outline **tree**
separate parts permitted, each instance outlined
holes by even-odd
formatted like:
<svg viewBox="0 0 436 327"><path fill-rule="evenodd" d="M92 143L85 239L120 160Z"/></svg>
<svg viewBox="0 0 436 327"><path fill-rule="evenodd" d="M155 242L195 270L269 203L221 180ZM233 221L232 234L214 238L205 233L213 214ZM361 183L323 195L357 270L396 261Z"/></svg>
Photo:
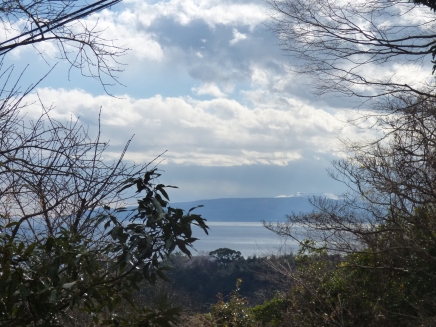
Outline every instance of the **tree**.
<svg viewBox="0 0 436 327"><path fill-rule="evenodd" d="M28 122L21 112L24 96L10 91L2 103L0 119L0 216L0 320L2 325L18 326L35 325L66 325L77 310L88 312L88 320L117 325L123 322L152 323L155 319L159 326L174 320L177 310L163 306L164 312L150 312L148 308L138 309L130 297L143 281L154 283L158 277L167 280L161 262L176 248L190 256L189 248L196 239L192 235L191 225L195 224L207 232L205 221L200 216L167 206L169 198L165 188L171 187L156 182L160 175L153 163L143 165L125 164L122 159L128 144L118 160L113 162L103 160L108 144L101 142L99 132L94 140L87 134L87 130L75 122L61 123L50 118L48 108L37 121ZM124 317L119 310L122 303L127 301L136 314ZM136 199L139 206L128 212L122 207Z"/></svg>
<svg viewBox="0 0 436 327"><path fill-rule="evenodd" d="M134 185L139 193L145 191L145 197L138 199L138 209L129 216L121 215L126 210L121 208L112 211L107 205L103 207L86 207L86 213L80 216L79 212L85 208L68 204L77 201L77 194L65 195L59 206L52 202L44 209L44 200L54 196L45 192L43 200L35 204L30 197L28 203L32 205L41 205L41 213L29 215L20 215L18 220L12 216L3 216L8 223L1 227L3 232L1 237L0 318L2 325L23 326L30 324L41 325L66 324L69 315L76 308L83 310L93 317L93 322L98 323L102 314L109 313L109 318L102 322L118 325L124 321L132 323L131 317L125 317L115 314L122 301L126 301L135 309L132 295L133 289L138 289L143 280L154 283L157 277L167 280L161 263L176 248L191 256L188 248L196 239L192 237L191 224L199 225L206 233L208 228L200 216L191 214L185 215L181 209L166 208L168 203L162 197L168 198L162 184L152 184L157 174L156 169L151 169L142 177L128 179L121 190ZM137 312L133 320L140 324L146 315L148 309L144 307L145 313ZM172 309L163 321L174 320L174 314L178 312ZM97 190L92 196L101 197ZM118 187L111 195L120 191ZM88 203L78 198L80 203ZM119 200L111 203L117 205ZM46 174L45 179L52 177ZM28 227L21 227L26 223Z"/></svg>
<svg viewBox="0 0 436 327"><path fill-rule="evenodd" d="M167 326L177 321L178 310L163 300L155 309L143 307L131 298L144 282L153 283L159 278L166 280L164 261L175 248L190 256L189 248L195 240L190 226L197 225L207 233L207 227L203 218L192 213L169 207L167 189L172 187L158 183L160 174L154 162L138 165L124 162L123 157L129 145L130 139L117 161L107 161L104 154L109 145L100 139L100 129L93 138L77 121L61 122L50 118L51 108L46 108L41 100L41 116L36 120L26 119L27 95L34 89L34 85L22 91L19 86L19 78L14 81L13 67L5 68L0 76L2 82L0 108L0 325L5 326L63 326L71 324L135 324L139 326ZM0 4L0 14L7 40L0 44L0 55L3 63L6 54L18 47L43 42L56 42L64 60L69 61L73 68L88 69L89 75L99 79L104 87L103 74L113 79L113 59L124 51L101 39L101 34L95 27L89 28L80 19L119 1L96 1L90 4L66 1L32 1L25 3L13 0ZM124 208L133 202L138 204L132 210Z"/></svg>
<svg viewBox="0 0 436 327"><path fill-rule="evenodd" d="M92 14L121 2L121 0L101 0L89 2L53 0L23 1L18 0L2 0L0 4L0 22L3 29L3 40L0 44L0 57L3 63L4 56L15 49L25 46L33 46L42 57L45 53L38 51L37 44L53 42L59 51L58 59L67 61L72 67L80 70L83 75L92 77L100 81L104 88L117 79L115 74L120 71L119 64L116 59L125 53L126 49L115 45L112 41L104 38L100 29L95 25L90 26L82 19Z"/></svg>
<svg viewBox="0 0 436 327"><path fill-rule="evenodd" d="M432 95L434 83L427 78L423 80L413 80L412 76L417 74L421 66L436 55L435 13L427 7L423 7L410 1L384 0L364 1L268 0L273 10L271 27L278 37L284 51L293 58L292 65L295 71L311 76L320 94L331 92L361 98L366 100L398 94ZM432 1L415 1L433 8Z"/></svg>
<svg viewBox="0 0 436 327"><path fill-rule="evenodd" d="M430 7L434 12L436 9L436 2L432 0L414 0L415 3L424 5L425 6L426 6Z"/></svg>
<svg viewBox="0 0 436 327"><path fill-rule="evenodd" d="M351 190L339 201L320 198L313 199L316 211L302 215L288 215L289 221L296 226L300 223L312 227L307 231L327 249L344 253L354 253L362 248L375 246L378 241L377 235L401 235L400 239L391 244L392 248L398 246L419 251L429 259L433 260L434 255L430 249L432 234L436 227L431 217L436 201L434 179L436 166L434 160L435 137L434 132L436 127L435 104L433 97L421 98L404 97L391 103L391 110L399 114L395 116L389 115L379 119L386 136L373 143L355 143L351 142L347 144L348 158L333 163L335 170L330 172L332 177L346 184ZM292 230L289 224L280 225L282 233L287 234Z"/></svg>
<svg viewBox="0 0 436 327"><path fill-rule="evenodd" d="M349 158L333 163L336 169L331 175L349 186L351 191L339 201L317 198L313 200L315 209L312 213L288 216L288 223L265 225L280 235L292 237L300 242L304 248L317 253L323 250L327 255L340 254L342 263L331 268L331 274L317 286L322 287L339 278L342 284L340 293L343 298L351 298L353 294L375 294L373 299L368 299L367 308L375 305L374 299L380 299L377 303L379 314L388 317L392 323L401 318L401 314L407 315L407 319L403 318L404 325L431 325L435 318L436 295L433 291L436 280L436 255L435 238L436 232L435 211L436 207L435 176L436 171L435 158L436 103L433 97L410 97L406 96L390 103L389 111L396 112L397 116L389 115L379 119L379 123L384 129L386 137L371 144L348 143ZM357 288L350 291L342 286L352 282ZM298 234L302 229L310 242L303 241ZM376 290L385 290L389 284L391 291L381 294ZM330 298L336 306L338 300ZM354 276L352 281L346 276Z"/></svg>
<svg viewBox="0 0 436 327"><path fill-rule="evenodd" d="M215 258L219 263L223 265L227 265L229 263L234 261L243 259L243 258L240 251L236 251L228 248L219 248L219 249L209 252L209 256L211 256Z"/></svg>
<svg viewBox="0 0 436 327"><path fill-rule="evenodd" d="M420 67L436 53L434 28L435 24L434 3L430 1L371 1L361 2L288 0L270 2L276 12L274 26L285 50L296 58L295 65L297 70L314 78L320 93L335 92L368 100L375 100L372 115L376 122L371 126L383 136L367 141L343 141L347 158L334 162L330 175L350 188L338 201L321 198L313 198L314 211L310 213L288 215L288 223L264 225L281 236L291 237L301 243L301 251L296 260L298 269L281 269L294 283L290 291L291 313L289 317L295 325L357 326L362 323L366 326L392 325L409 326L432 326L435 322L436 295L433 291L436 282L435 213L436 204L435 179L435 138L436 122L433 80L415 78L406 71Z"/></svg>
<svg viewBox="0 0 436 327"><path fill-rule="evenodd" d="M210 314L206 315L213 323L215 325L226 327L247 327L256 325L253 315L250 311L250 309L248 306L248 299L244 297L239 294L240 287L242 283L242 279L238 279L236 283L236 289L230 294L228 302L225 302L222 294L217 295L218 299L218 303L212 306Z"/></svg>
<svg viewBox="0 0 436 327"><path fill-rule="evenodd" d="M300 326L311 326L315 325L334 326L433 326L435 321L434 313L435 299L436 295L433 288L434 280L427 277L433 274L435 266L422 260L418 266L416 261L412 263L405 269L407 262L395 260L389 252L379 252L376 257L371 253L357 253L343 257L336 255L329 255L325 249L315 249L312 242L307 241L303 244L295 258L296 267L292 269L274 261L270 261L272 268L286 276L291 286L285 293L285 300L288 305L281 310L281 323L285 326L290 324ZM403 252L403 258L408 257L407 250ZM376 261L380 267L373 266Z"/></svg>

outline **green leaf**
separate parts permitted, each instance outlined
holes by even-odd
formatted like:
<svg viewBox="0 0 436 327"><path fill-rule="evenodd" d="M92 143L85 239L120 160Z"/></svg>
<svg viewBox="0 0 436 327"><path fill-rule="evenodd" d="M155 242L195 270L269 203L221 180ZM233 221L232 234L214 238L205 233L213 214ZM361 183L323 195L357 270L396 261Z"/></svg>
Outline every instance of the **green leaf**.
<svg viewBox="0 0 436 327"><path fill-rule="evenodd" d="M120 233L122 234L118 235L118 237L122 244L123 242L123 244L126 243L127 240L129 236L129 235L125 233Z"/></svg>
<svg viewBox="0 0 436 327"><path fill-rule="evenodd" d="M115 240L122 234L123 230L124 229L120 226L115 226L110 233L113 239L114 240Z"/></svg>
<svg viewBox="0 0 436 327"><path fill-rule="evenodd" d="M111 222L109 219L105 224L104 227L104 229L106 229L110 226Z"/></svg>
<svg viewBox="0 0 436 327"><path fill-rule="evenodd" d="M53 290L50 295L50 302L54 304L56 303L57 299L57 290Z"/></svg>
<svg viewBox="0 0 436 327"><path fill-rule="evenodd" d="M156 186L156 190L158 190L165 198L166 199L169 201L169 198L167 193L164 189L163 187L165 186L162 184L160 184Z"/></svg>
<svg viewBox="0 0 436 327"><path fill-rule="evenodd" d="M45 245L46 252L50 252L55 242L55 240L52 236L48 237Z"/></svg>
<svg viewBox="0 0 436 327"><path fill-rule="evenodd" d="M165 281L170 282L170 280L161 269L158 269L156 272L159 277Z"/></svg>
<svg viewBox="0 0 436 327"><path fill-rule="evenodd" d="M156 274L154 271L152 274L151 272L150 279L151 284L155 284L156 282Z"/></svg>
<svg viewBox="0 0 436 327"><path fill-rule="evenodd" d="M111 319L107 319L102 321L102 325L105 326L113 325L113 321Z"/></svg>
<svg viewBox="0 0 436 327"><path fill-rule="evenodd" d="M28 246L24 252L24 255L27 256L31 254L34 250L37 244L35 241L34 243L32 243Z"/></svg>
<svg viewBox="0 0 436 327"><path fill-rule="evenodd" d="M136 182L128 184L123 187L118 191L116 192L119 193L120 193L124 190L131 187L137 183Z"/></svg>
<svg viewBox="0 0 436 327"><path fill-rule="evenodd" d="M149 268L151 264L150 262L146 264L143 268L143 275L145 279L146 277L147 281L150 277Z"/></svg>
<svg viewBox="0 0 436 327"><path fill-rule="evenodd" d="M156 169L152 169L152 170L145 173L143 182L145 183L143 184L147 184L150 180L152 175L155 173Z"/></svg>
<svg viewBox="0 0 436 327"><path fill-rule="evenodd" d="M20 293L23 299L25 299L29 294L29 290L25 287L26 286L22 284L19 286L20 292Z"/></svg>
<svg viewBox="0 0 436 327"><path fill-rule="evenodd" d="M179 188L177 186L167 185L165 185L165 187L174 188Z"/></svg>
<svg viewBox="0 0 436 327"><path fill-rule="evenodd" d="M144 188L143 183L142 185L142 181L143 180L139 179L136 181L137 189L137 193L141 192Z"/></svg>
<svg viewBox="0 0 436 327"><path fill-rule="evenodd" d="M13 226L21 224L17 221L9 223L5 226L4 227L4 228L8 228Z"/></svg>
<svg viewBox="0 0 436 327"><path fill-rule="evenodd" d="M152 199L157 212L158 212L159 216L162 212L163 214L163 209L161 205L158 200L157 200L154 198Z"/></svg>
<svg viewBox="0 0 436 327"><path fill-rule="evenodd" d="M21 242L20 243L17 250L18 254L21 253L24 248L24 244L25 243Z"/></svg>
<svg viewBox="0 0 436 327"><path fill-rule="evenodd" d="M182 252L186 254L190 259L191 256L191 252L187 249L185 244L181 241L180 241L176 243L178 244L177 245Z"/></svg>
<svg viewBox="0 0 436 327"><path fill-rule="evenodd" d="M135 307L135 304L132 297L132 294L127 292L123 292L122 295L123 298L133 307Z"/></svg>
<svg viewBox="0 0 436 327"><path fill-rule="evenodd" d="M66 283L62 285L62 288L67 289L71 289L77 282L78 281L73 281L75 282Z"/></svg>
<svg viewBox="0 0 436 327"><path fill-rule="evenodd" d="M99 220L98 218L96 224L95 222L95 227L99 226L102 222L108 218L109 217L105 214L101 214L99 215L95 218L99 217Z"/></svg>
<svg viewBox="0 0 436 327"><path fill-rule="evenodd" d="M162 207L167 207L165 206L169 203L163 199L160 195L161 194L156 194L155 197L156 200L160 203Z"/></svg>
<svg viewBox="0 0 436 327"><path fill-rule="evenodd" d="M204 207L204 205L200 205L193 207L189 209L188 213L189 213L198 208Z"/></svg>
<svg viewBox="0 0 436 327"><path fill-rule="evenodd" d="M165 248L168 249L172 247L170 246L172 246L174 242L174 238L172 237L171 237L167 239L165 243Z"/></svg>

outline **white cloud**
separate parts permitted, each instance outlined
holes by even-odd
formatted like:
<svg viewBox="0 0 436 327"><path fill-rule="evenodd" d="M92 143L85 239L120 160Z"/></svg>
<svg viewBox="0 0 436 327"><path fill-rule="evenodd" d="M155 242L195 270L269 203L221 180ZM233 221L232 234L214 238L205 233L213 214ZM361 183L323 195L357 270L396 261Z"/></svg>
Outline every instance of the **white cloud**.
<svg viewBox="0 0 436 327"><path fill-rule="evenodd" d="M300 192L296 192L296 193L288 195L280 195L275 197L278 198L287 198L300 197L304 197L302 196L306 197L307 195L306 193Z"/></svg>
<svg viewBox="0 0 436 327"><path fill-rule="evenodd" d="M236 44L237 43L242 40L244 40L248 37L245 34L241 33L235 28L233 30L233 39L228 42L232 45Z"/></svg>
<svg viewBox="0 0 436 327"><path fill-rule="evenodd" d="M198 95L211 95L215 97L226 97L226 94L221 91L218 86L214 83L205 83L198 87L193 87L191 88L192 92L193 92Z"/></svg>
<svg viewBox="0 0 436 327"><path fill-rule="evenodd" d="M105 10L86 19L85 22L91 26L98 21L98 28L103 31L103 35L106 39L115 40L117 45L122 45L132 50L129 55L141 60L148 60L161 61L165 56L165 52L160 43L160 38L167 38L165 34L157 35L150 31L158 26L164 29L169 20L183 26L187 26L194 22L204 22L209 28L214 30L219 26L241 26L252 29L262 23L268 18L263 4L251 3L236 3L232 1L212 0L175 0L154 2L140 0L142 1L128 1L126 7L120 12ZM233 44L247 38L234 27L233 38L230 42ZM197 50L194 55L201 58L205 55ZM202 37L199 41L205 44L207 40ZM157 33L162 33L158 28Z"/></svg>
<svg viewBox="0 0 436 327"><path fill-rule="evenodd" d="M134 4L135 11L125 12L123 14L131 19L134 15L136 21L140 21L143 26L149 26L157 19L161 17L165 17L173 19L182 25L186 25L195 20L201 20L207 23L211 27L219 25L248 26L252 28L265 21L268 17L265 11L265 6L260 3L238 3L233 1L211 0L175 0L154 2L139 0L132 0L126 2Z"/></svg>
<svg viewBox="0 0 436 327"><path fill-rule="evenodd" d="M135 99L127 96L123 99L117 99L106 95L95 97L83 91L45 88L38 90L41 100L48 105L54 102L55 108L51 113L53 118L61 120L79 117L86 124L95 124L101 106L103 134L116 147L120 147L131 135L135 134L134 142L126 158L138 161L148 161L167 149L165 157L169 163L211 166L231 166L259 164L264 165L286 166L291 162L313 157L315 152L319 156L323 153L330 155L337 145L335 132L342 133L347 136L354 132L351 128L339 130L343 124L338 119L344 112L331 113L312 107L297 100L288 99L288 103L276 108L257 108L255 103L250 108L234 100L222 98L204 101L195 100L189 97L179 97L175 98L158 96L144 99ZM37 117L41 110L36 103L29 107L29 117Z"/></svg>
<svg viewBox="0 0 436 327"><path fill-rule="evenodd" d="M98 39L91 39L91 41L96 43L100 46L106 45L106 50L116 52L120 49L130 49L127 55L134 59L144 60L159 61L163 59L163 51L160 45L156 40L156 36L140 28L140 23L137 15L131 15L129 9L120 13L105 9L98 13L91 15L84 19L70 24L69 27L77 35L86 35L89 31L93 31L94 35L98 35ZM16 59L24 51L29 51L38 52L43 55L44 59L51 62L59 57L59 48L54 40L53 42L43 42L35 44L34 46L20 47L13 51L12 54ZM16 35L18 30L24 28L24 22L20 20L11 29L12 33L0 35L0 41L5 38L10 38ZM70 42L64 42L63 45L73 59L77 52L77 44ZM84 48L88 55L93 53L88 48Z"/></svg>
<svg viewBox="0 0 436 327"><path fill-rule="evenodd" d="M277 198L285 198L302 197L311 198L315 196L316 197L321 197L332 200L340 200L341 198L337 195L333 193L310 193L300 192L296 192L296 193L288 195L281 195L274 197Z"/></svg>
<svg viewBox="0 0 436 327"><path fill-rule="evenodd" d="M172 32L165 29L171 24L177 24L183 29L193 23L203 22L209 29L215 30L219 27L229 26L234 27L242 27L253 29L267 19L263 5L254 3L235 3L231 1L209 0L194 0L146 1L127 1L120 11L103 10L84 19L71 27L79 33L87 29L100 33L101 38L98 42L107 44L109 50L126 49L130 50L124 55L115 58L120 64L128 64L136 71L142 70L141 65L145 65L143 61L160 62L168 66L167 58L173 66L179 65L185 57L200 59L205 57L204 50L196 49L190 53L184 49L182 44L177 45L177 40L173 40ZM45 42L37 45L38 50L46 55L46 59L51 66L59 56L59 49L55 43ZM12 52L13 59L18 59L23 50L34 51L33 47L24 47ZM239 41L246 36L238 31L234 38L235 42ZM67 50L72 50L71 56L74 57L76 49L66 45ZM203 37L197 40L204 46L208 40ZM122 65L109 61L108 64L123 69ZM115 44L115 48L109 47ZM169 58L172 54L175 58ZM164 46L165 42L169 43Z"/></svg>
<svg viewBox="0 0 436 327"><path fill-rule="evenodd" d="M139 16L130 13L130 11L126 11L119 13L107 10L103 10L102 12L91 16L84 21L87 25L92 26L96 25L102 31L102 37L108 40L113 40L116 46L127 48L131 50L128 55L141 60L147 59L145 60L159 61L163 59L163 51L154 34L146 31L140 28Z"/></svg>

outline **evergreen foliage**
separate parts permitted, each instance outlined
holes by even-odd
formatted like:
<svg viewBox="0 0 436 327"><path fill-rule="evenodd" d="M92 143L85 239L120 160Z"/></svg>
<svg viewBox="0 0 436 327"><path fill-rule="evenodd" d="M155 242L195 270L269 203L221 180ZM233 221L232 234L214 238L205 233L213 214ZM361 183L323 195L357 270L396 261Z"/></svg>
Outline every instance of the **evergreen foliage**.
<svg viewBox="0 0 436 327"><path fill-rule="evenodd" d="M263 257L250 257L246 259L242 258L225 265L220 264L209 256L195 256L190 259L184 256L178 255L171 257L172 270L167 273L172 282L172 293L185 296L184 304L190 303L189 309L195 312L203 313L209 311L211 307L217 300L217 294L230 294L234 289L235 281L239 279L243 280L243 285L238 292L242 296L249 299L251 306L263 303L267 299L273 297L274 293L283 287L280 274L274 271L272 271ZM276 258L281 262L292 262L292 255L284 255Z"/></svg>

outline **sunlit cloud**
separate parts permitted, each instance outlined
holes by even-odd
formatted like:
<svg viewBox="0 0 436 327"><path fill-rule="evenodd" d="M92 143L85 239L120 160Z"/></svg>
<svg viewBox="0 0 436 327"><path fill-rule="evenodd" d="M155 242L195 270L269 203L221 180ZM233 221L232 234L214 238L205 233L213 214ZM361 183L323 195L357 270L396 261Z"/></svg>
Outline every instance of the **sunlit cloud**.
<svg viewBox="0 0 436 327"><path fill-rule="evenodd" d="M235 27L233 30L233 39L228 42L232 45L233 45L241 41L246 39L247 37L248 36L244 34L239 32Z"/></svg>
<svg viewBox="0 0 436 327"><path fill-rule="evenodd" d="M68 90L46 88L37 90L39 97L47 107L54 102L54 107L50 115L57 120L79 119L86 124L95 124L101 110L102 135L118 149L135 133L134 141L126 158L138 161L147 161L166 150L166 163L212 166L264 165L285 166L292 162L324 153L331 153L337 146L337 136L350 137L355 131L349 127L344 129L340 118L346 115L345 111L331 112L313 107L296 99L286 99L280 107L274 102L270 108L259 108L254 101L250 106L244 105L232 99L220 98L209 100L197 100L190 97L163 97L158 95L151 98L137 99L127 96L123 99L117 99L106 95L95 96L80 90ZM42 110L36 102L29 107L29 115L37 117Z"/></svg>

